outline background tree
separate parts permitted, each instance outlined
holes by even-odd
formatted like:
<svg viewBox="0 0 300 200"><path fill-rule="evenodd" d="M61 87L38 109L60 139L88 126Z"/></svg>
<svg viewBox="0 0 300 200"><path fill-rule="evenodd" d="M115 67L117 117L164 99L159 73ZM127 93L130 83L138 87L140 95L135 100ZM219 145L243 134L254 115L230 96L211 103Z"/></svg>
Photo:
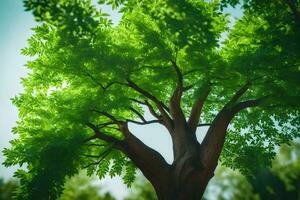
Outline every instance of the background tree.
<svg viewBox="0 0 300 200"><path fill-rule="evenodd" d="M135 182L132 187L132 188L127 196L127 197L124 198L124 200L157 200L157 195L156 197L155 191L153 187L149 181L146 180L144 176L140 175Z"/></svg>
<svg viewBox="0 0 300 200"><path fill-rule="evenodd" d="M262 199L285 199L283 198L291 199L295 199L295 200L300 198L300 194L299 190L300 186L300 146L299 142L294 142L289 146L284 144L280 149L279 153L273 162L273 166L271 169L266 167L262 167L256 174L254 179L252 179L251 183L253 186L254 192L259 194Z"/></svg>
<svg viewBox="0 0 300 200"><path fill-rule="evenodd" d="M58 199L61 200L116 200L109 192L102 192L103 189L101 185L95 183L96 179L95 175L94 177L87 176L85 171L81 171L76 175L72 177L67 178L64 185L64 189L61 195ZM19 184L18 180L14 179L4 181L4 179L0 179L0 200L10 200L14 199L15 194ZM155 195L155 193L152 194Z"/></svg>
<svg viewBox="0 0 300 200"><path fill-rule="evenodd" d="M100 185L95 183L96 179L96 177L88 177L85 171L81 171L79 174L74 176L67 179L62 194L59 198L59 200L115 200L115 198L109 192L105 192L101 191L104 189Z"/></svg>
<svg viewBox="0 0 300 200"><path fill-rule="evenodd" d="M6 181L2 178L0 178L0 200L12 200L15 192L16 192L17 188L19 184L17 180L10 180Z"/></svg>
<svg viewBox="0 0 300 200"><path fill-rule="evenodd" d="M299 153L300 147L298 142L294 142L290 145L285 145L281 146L279 151L272 163L272 168L264 166L257 171L250 180L247 181L246 177L237 172L227 168L219 167L214 178L210 183L204 196L207 200L212 196L217 199L232 200L237 199L283 199L285 198L293 200L299 199L300 195L299 191L300 183L300 167L299 163L300 155Z"/></svg>
<svg viewBox="0 0 300 200"><path fill-rule="evenodd" d="M242 199L249 200L260 200L259 195L254 193L253 191L253 187L252 186L247 179L247 178L240 173L231 169L221 166L219 166L216 170L215 176L214 177L210 182L204 194L204 199L208 200L212 199L221 200L238 200ZM265 182L261 183L264 184Z"/></svg>
<svg viewBox="0 0 300 200"><path fill-rule="evenodd" d="M113 25L105 13L93 6L90 1L76 0L72 1L62 0L25 0L25 5L42 24L34 29L35 33L28 41L29 46L21 51L25 55L32 56L33 60L27 63L27 67L30 71L28 77L22 80L25 92L13 98L13 103L18 107L20 120L13 131L19 135L18 139L11 141L12 147L3 151L7 157L6 166L27 163L27 170L18 170L15 175L21 179L19 199L53 199L59 195L66 176L76 174L81 168L86 168L89 174L95 173L101 178L108 173L112 176L121 175L129 186L134 179L135 167L138 167L154 187L159 199L200 199L209 181L213 175L220 156L222 164L239 170L249 177L262 166L270 164L275 154L274 147L299 136L300 119L299 114L300 87L299 71L300 34L297 14L299 7L296 1L292 2L293 7L286 1L275 0L270 3L263 1L244 1L254 2L245 7L244 16L230 29L226 27L228 21L219 8L228 2L192 0L122 1L118 0L100 1L120 8L123 15L119 24ZM173 164L168 164L160 154L140 141L131 131L128 125L132 123L143 125L155 123L162 125L168 130L173 143ZM197 141L196 131L199 126L208 126L208 130L202 142ZM154 119L145 119L143 110L148 108ZM225 42L220 46L222 35L226 30L230 33Z"/></svg>

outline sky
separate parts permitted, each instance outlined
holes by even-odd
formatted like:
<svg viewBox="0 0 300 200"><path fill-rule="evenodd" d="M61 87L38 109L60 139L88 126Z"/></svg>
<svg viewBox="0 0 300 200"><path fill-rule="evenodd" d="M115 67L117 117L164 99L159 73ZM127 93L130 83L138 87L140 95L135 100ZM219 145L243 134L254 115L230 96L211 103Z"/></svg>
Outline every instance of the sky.
<svg viewBox="0 0 300 200"><path fill-rule="evenodd" d="M26 40L32 33L30 28L36 25L32 16L24 11L21 0L1 0L0 3L0 150L8 146L8 141L16 137L11 132L11 128L16 125L17 115L17 109L11 103L10 98L23 91L20 82L20 78L26 76L26 69L23 67L26 62L26 58L20 55L20 49L26 46ZM0 165L0 177L4 177L6 178L11 176L14 169L7 169ZM1 151L0 156L0 162L5 161Z"/></svg>
<svg viewBox="0 0 300 200"><path fill-rule="evenodd" d="M37 25L31 13L24 11L22 0L0 0L0 152L0 163L4 162L4 157L2 153L3 148L10 147L9 140L17 137L11 133L11 128L15 126L18 118L18 113L16 107L13 106L10 99L22 91L22 87L20 83L21 77L26 77L26 70L24 65L28 59L20 54L20 50L27 45L27 40L33 32L32 32L31 28ZM131 125L130 128L142 141L162 154L167 162L171 163L173 158L172 155L172 147L171 140L167 132L163 127L156 125L149 125L145 126ZM108 177L101 181L101 183L106 189L110 191L120 199L126 195L128 190L120 178L109 179ZM7 179L12 177L13 173L18 167L5 168L4 166L0 165L0 178L3 177ZM115 11L111 11L110 7L105 7L104 11L111 14L113 22L117 23L121 16L120 14ZM229 9L225 12L231 12L236 17L240 17L242 12L240 10L236 11ZM200 141L204 135L205 127L197 131L197 135Z"/></svg>

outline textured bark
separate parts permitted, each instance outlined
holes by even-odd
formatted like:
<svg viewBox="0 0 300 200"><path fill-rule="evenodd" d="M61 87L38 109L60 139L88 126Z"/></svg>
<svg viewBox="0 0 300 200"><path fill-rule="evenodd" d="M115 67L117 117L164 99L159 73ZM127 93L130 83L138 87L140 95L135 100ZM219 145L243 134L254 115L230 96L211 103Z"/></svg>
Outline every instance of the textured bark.
<svg viewBox="0 0 300 200"><path fill-rule="evenodd" d="M145 176L152 184L160 200L187 200L185 199L197 200L201 199L207 185L213 174L214 169L205 167L201 161L201 146L197 141L195 133L190 132L189 128L180 124L174 127L172 135L174 154L174 161L171 165L167 164L162 156L154 150L144 144L129 131L125 126L123 131L125 134L126 140L121 150L132 160Z"/></svg>
<svg viewBox="0 0 300 200"><path fill-rule="evenodd" d="M174 161L172 165L168 166L168 173L165 173L158 178L165 184L161 186L161 182L157 183L150 181L154 187L156 191L157 195L160 200L199 200L202 196L209 181L212 178L214 169L209 168L205 168L201 160L200 156L201 148L200 144L196 140L195 134L191 134L189 130L175 129L172 135L177 137L173 137L174 155ZM191 135L194 135L192 138Z"/></svg>

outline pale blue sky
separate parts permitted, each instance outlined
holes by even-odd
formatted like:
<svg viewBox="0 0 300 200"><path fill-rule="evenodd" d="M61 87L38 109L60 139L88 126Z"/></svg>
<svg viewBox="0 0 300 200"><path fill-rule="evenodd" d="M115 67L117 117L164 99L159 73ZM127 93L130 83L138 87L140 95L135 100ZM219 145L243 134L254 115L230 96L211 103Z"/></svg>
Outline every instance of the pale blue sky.
<svg viewBox="0 0 300 200"><path fill-rule="evenodd" d="M1 0L0 5L0 150L2 151L3 147L8 146L8 141L14 137L11 132L11 129L15 124L17 117L17 110L11 103L10 98L23 90L20 83L20 77L24 77L26 74L25 68L23 67L26 61L26 58L20 55L20 49L26 46L26 40L32 33L29 27L34 27L36 24L30 14L23 11L21 0ZM12 169L6 169L0 164L0 177L10 177L12 173ZM4 159L1 151L0 156L0 162L2 163Z"/></svg>
<svg viewBox="0 0 300 200"><path fill-rule="evenodd" d="M9 147L9 140L16 137L11 132L11 128L14 127L17 119L17 110L11 103L10 98L23 91L20 82L20 78L26 76L26 71L24 65L28 59L20 54L20 49L26 46L26 41L32 33L31 28L37 25L31 13L24 11L22 0L1 0L0 3L0 151L5 147ZM172 162L172 149L170 137L163 127L154 125L150 125L146 126L131 126L131 128L136 135L147 144L161 153L169 163ZM107 178L101 182L120 199L127 193L126 187L119 178L111 179ZM16 168L6 168L0 165L0 177L10 178ZM113 12L108 8L104 8L105 12L111 13L112 15L113 22L117 22L121 16L115 12ZM239 8L237 13L235 10L232 14L237 17L241 17L241 10ZM0 162L4 162L4 158L1 151L0 155ZM203 131L198 131L199 136L203 135ZM232 9L228 9L227 12L232 12Z"/></svg>

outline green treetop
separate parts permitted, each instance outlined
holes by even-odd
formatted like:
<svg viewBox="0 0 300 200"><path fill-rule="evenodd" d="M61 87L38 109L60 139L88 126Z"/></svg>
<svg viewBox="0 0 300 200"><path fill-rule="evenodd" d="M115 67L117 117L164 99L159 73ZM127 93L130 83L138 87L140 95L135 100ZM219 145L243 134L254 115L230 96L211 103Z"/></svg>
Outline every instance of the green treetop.
<svg viewBox="0 0 300 200"><path fill-rule="evenodd" d="M123 16L118 24L113 24L106 14L86 0L24 0L26 9L32 11L37 20L42 22L39 26L33 29L35 33L28 41L28 47L23 49L22 53L33 58L26 65L29 71L29 76L21 80L25 91L13 98L13 103L19 108L19 121L13 131L20 137L11 141L12 147L4 150L7 160L3 163L7 166L26 164L27 170L17 170L16 176L21 179L19 199L54 199L60 194L66 175L71 176L84 167L91 174L96 173L101 179L107 174L114 176L122 176L126 184L130 185L134 179L135 167L139 168L154 187L159 199L200 199L208 182L212 177L220 157L222 164L239 170L250 177L261 165L268 165L275 154L274 147L287 142L299 135L300 119L299 115L300 89L300 37L299 2L278 0L267 3L263 1L244 1L244 14L232 28L228 28L228 15L223 14L220 8L229 3L235 5L238 1L170 0L127 0L98 1L119 9ZM172 139L174 161L169 165L160 154L146 145L133 135L128 126L131 123L143 125L155 123L162 125L168 130ZM202 142L198 142L195 135L198 126L209 126L208 130ZM228 38L221 45L222 33L228 31ZM145 119L144 114L146 108L154 119Z"/></svg>

